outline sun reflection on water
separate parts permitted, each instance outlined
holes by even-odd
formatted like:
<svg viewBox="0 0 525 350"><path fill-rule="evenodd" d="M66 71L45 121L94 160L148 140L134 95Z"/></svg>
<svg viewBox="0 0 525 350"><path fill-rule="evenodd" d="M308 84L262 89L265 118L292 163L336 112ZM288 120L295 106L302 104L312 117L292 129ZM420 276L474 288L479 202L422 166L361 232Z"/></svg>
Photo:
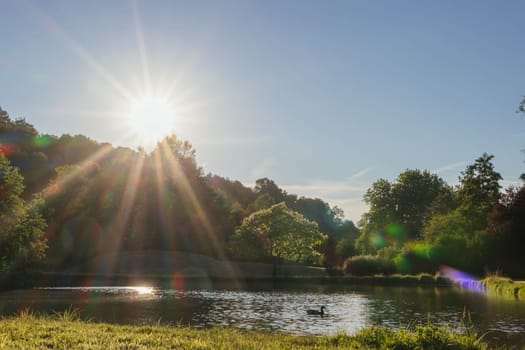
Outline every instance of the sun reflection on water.
<svg viewBox="0 0 525 350"><path fill-rule="evenodd" d="M138 286L136 287L131 287L129 288L134 290L139 294L151 294L153 293L153 289L152 287Z"/></svg>
<svg viewBox="0 0 525 350"><path fill-rule="evenodd" d="M84 286L82 287L40 287L35 289L45 290L62 291L73 291L93 293L112 294L118 295L121 294L135 293L141 295L154 294L154 288L146 286Z"/></svg>

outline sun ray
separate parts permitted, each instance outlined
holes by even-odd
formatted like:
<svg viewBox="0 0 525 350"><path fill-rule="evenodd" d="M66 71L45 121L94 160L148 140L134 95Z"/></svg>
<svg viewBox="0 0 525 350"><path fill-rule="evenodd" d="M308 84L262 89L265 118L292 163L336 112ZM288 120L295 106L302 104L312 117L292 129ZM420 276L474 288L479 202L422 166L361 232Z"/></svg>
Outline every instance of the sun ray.
<svg viewBox="0 0 525 350"><path fill-rule="evenodd" d="M177 99L177 111L188 112L204 102L190 103L193 98L193 93L203 85L195 82L191 88L187 86L184 90L178 91L182 77L189 73L185 70L179 70L177 79L172 79L170 84L154 91L152 84L145 37L141 19L138 1L133 0L132 5L135 33L141 67L144 90L141 95L136 96L118 80L83 46L63 29L52 17L41 11L35 11L48 32L59 40L99 77L122 96L136 111L141 109L144 103L154 100L164 99L170 101ZM155 170L159 215L164 232L168 232L167 227L173 227L173 219L167 209L162 204L166 194L166 189L162 187L166 181L165 176L181 191L190 212L196 213L191 219L196 230L203 232L220 258L225 259L226 255L217 239L216 233L199 198L174 155L165 142L158 143L159 151L153 158ZM115 238L113 249L118 251L137 200L137 193L141 179L143 178L146 155L142 153L136 162L127 170L124 189L120 199L117 211L110 226ZM129 131L142 132L142 138L148 138L148 142L158 142L161 136L166 136L172 132L172 128L166 125L168 119L160 120L161 129L154 130L150 128L153 116L164 113L157 113L162 106L159 102L144 109L155 112L137 117L135 121L146 120L146 124L139 124ZM82 162L77 169L56 180L59 184L64 185L88 170L90 165L101 159L113 149L110 145L102 148ZM170 235L163 235L164 239L173 246ZM108 267L108 273L114 268L114 260ZM191 66L195 64L195 60L190 60L185 64ZM122 132L120 138L129 136ZM109 115L107 111L98 115ZM125 118L129 121L130 116L126 114ZM163 95L156 95L157 90ZM233 277L233 271L229 271ZM81 113L92 113L91 111Z"/></svg>
<svg viewBox="0 0 525 350"><path fill-rule="evenodd" d="M157 200L158 211L159 215L158 214L162 227L162 232L168 232L168 227L174 227L171 225L171 216L169 216L164 205L164 201L165 193L163 186L163 180L166 175L164 170L164 166L159 152L154 152L153 157L155 173ZM163 234L163 239L166 238ZM173 243L172 241L167 243Z"/></svg>
<svg viewBox="0 0 525 350"><path fill-rule="evenodd" d="M138 187L144 168L145 155L140 155L138 160L127 173L127 179L124 191L119 202L118 212L116 214L110 230L117 239L117 241L113 242L114 246L114 251L119 251L122 238L126 230L126 226L129 222L132 210L135 204ZM116 261L113 260L108 263L108 269L106 272L110 273Z"/></svg>
<svg viewBox="0 0 525 350"><path fill-rule="evenodd" d="M112 147L108 145L102 146L99 150L89 157L81 162L82 163L77 164L78 168L70 172L65 176L55 179L55 186L62 187L68 184L71 180L80 175L84 172L88 170L88 168L92 166L100 160L111 152ZM49 191L46 193L44 193L44 199L55 194L53 191Z"/></svg>
<svg viewBox="0 0 525 350"><path fill-rule="evenodd" d="M208 218L206 213L180 165L178 159L176 159L166 140L165 140L159 144L162 157L166 159L171 168L171 173L175 176L170 176L170 178L174 183L183 193L184 198L188 199L192 209L197 215L199 222L194 222L195 227L202 226L216 253L221 260L227 260L227 257L216 237L216 233ZM232 279L236 285L238 284L233 269L229 266L229 272Z"/></svg>
<svg viewBox="0 0 525 350"><path fill-rule="evenodd" d="M144 34L137 1L135 0L132 3L134 19L135 32L141 61L141 66L147 95L152 95L151 80L150 76L149 65L144 37Z"/></svg>
<svg viewBox="0 0 525 350"><path fill-rule="evenodd" d="M45 28L64 43L71 50L85 63L91 68L104 80L117 91L126 99L129 101L133 101L133 95L108 71L80 44L68 35L52 17L40 11L36 14L41 20Z"/></svg>

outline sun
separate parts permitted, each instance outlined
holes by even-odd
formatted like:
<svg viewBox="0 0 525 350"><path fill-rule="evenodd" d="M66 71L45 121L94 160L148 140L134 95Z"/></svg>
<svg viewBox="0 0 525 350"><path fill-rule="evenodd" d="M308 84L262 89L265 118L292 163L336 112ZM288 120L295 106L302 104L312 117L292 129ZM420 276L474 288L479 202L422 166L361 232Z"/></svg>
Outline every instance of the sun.
<svg viewBox="0 0 525 350"><path fill-rule="evenodd" d="M175 111L173 106L167 98L160 96L142 96L134 101L130 107L130 110L127 116L127 120L132 131L140 140L143 145L149 145L154 144L173 132L175 120Z"/></svg>

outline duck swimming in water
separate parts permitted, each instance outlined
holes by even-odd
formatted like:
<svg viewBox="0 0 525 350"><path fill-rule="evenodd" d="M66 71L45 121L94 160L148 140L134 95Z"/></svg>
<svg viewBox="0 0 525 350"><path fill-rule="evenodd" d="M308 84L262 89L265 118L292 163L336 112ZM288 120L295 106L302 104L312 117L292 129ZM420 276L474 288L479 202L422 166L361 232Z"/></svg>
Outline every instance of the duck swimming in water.
<svg viewBox="0 0 525 350"><path fill-rule="evenodd" d="M316 310L312 310L312 309L307 310L307 314L310 315L315 315L324 316L324 311L326 308L325 306L321 306L320 311Z"/></svg>

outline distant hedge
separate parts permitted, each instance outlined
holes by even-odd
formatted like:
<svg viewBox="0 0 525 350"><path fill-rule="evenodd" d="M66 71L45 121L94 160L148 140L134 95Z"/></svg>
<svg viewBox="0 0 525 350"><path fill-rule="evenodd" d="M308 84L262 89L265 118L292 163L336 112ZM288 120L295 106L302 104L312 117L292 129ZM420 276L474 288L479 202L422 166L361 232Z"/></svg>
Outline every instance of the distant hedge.
<svg viewBox="0 0 525 350"><path fill-rule="evenodd" d="M393 274L397 272L394 262L377 256L366 255L364 256L355 256L350 258L345 261L344 266L344 270L346 274L357 276L363 276L381 274Z"/></svg>

